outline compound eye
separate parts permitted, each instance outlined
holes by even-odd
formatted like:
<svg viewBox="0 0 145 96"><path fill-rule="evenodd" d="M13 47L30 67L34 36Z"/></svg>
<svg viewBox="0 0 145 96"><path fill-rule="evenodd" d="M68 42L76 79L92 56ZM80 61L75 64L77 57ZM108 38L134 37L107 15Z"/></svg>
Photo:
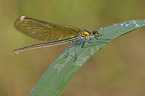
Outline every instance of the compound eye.
<svg viewBox="0 0 145 96"><path fill-rule="evenodd" d="M95 35L97 37L99 37L99 32L95 30L93 31L93 35Z"/></svg>

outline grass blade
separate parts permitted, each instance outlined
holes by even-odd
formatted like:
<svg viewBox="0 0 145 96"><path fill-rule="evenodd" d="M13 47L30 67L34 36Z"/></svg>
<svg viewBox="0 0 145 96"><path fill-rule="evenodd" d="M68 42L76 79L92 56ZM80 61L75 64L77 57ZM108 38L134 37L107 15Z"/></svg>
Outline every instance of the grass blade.
<svg viewBox="0 0 145 96"><path fill-rule="evenodd" d="M66 52L66 51L57 58L56 60L48 69L43 75L36 85L32 90L30 94L30 96L59 96L68 83L76 73L84 64L86 61L100 49L108 43L116 38L121 36L138 28L145 26L145 20L132 20L130 21L116 24L103 28L102 28L99 30L98 30L100 34L104 34L101 36L100 35L100 39L102 39L100 42L105 42L104 43L100 43L92 44L86 43L84 48L81 48L81 45L76 46L77 54L77 59L74 63L74 59L73 56L75 56L74 52L74 48L72 46L69 50L69 55L66 59L64 55ZM108 40L107 43L105 43L106 41L103 41L103 39L105 40L105 39ZM94 38L92 42L96 42L96 40Z"/></svg>

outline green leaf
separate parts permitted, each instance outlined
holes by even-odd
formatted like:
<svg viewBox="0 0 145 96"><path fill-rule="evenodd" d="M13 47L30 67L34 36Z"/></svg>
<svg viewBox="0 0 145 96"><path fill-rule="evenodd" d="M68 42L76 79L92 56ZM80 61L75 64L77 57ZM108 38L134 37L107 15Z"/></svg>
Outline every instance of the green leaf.
<svg viewBox="0 0 145 96"><path fill-rule="evenodd" d="M30 96L59 96L62 92L66 86L79 69L83 66L86 61L100 49L108 43L114 39L121 36L138 28L145 26L145 20L132 20L130 21L116 24L103 28L102 27L98 32L103 35L99 37L99 40L93 39L92 42L93 42L92 44L85 42L88 43L84 45L84 48L81 48L81 45L78 44L75 48L76 48L77 54L77 59L78 60L74 61L75 54L73 46L70 47L68 57L67 55L67 59L64 54L66 54L66 51L58 57L55 61L48 69L43 75L36 85L32 90L30 94ZM94 43L95 42L97 43Z"/></svg>

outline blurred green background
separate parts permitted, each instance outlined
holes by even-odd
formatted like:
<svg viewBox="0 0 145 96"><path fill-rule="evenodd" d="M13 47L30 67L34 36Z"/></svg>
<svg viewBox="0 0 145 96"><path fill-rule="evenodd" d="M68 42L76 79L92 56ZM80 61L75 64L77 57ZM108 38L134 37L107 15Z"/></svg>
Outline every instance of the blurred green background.
<svg viewBox="0 0 145 96"><path fill-rule="evenodd" d="M106 26L134 19L145 19L145 0L0 0L0 64L0 96L28 96L31 90L35 85L38 81L42 75L51 64L62 52L68 48L68 44L52 47L34 50L21 53L17 55L12 52L15 49L29 45L42 42L31 38L19 32L15 29L13 24L16 18L22 15L24 15L35 18L58 24L70 25L78 27L87 29L91 31L95 29L99 29ZM101 50L97 53L80 69L67 86L61 96L145 96L145 37L145 28L141 28L130 33L115 40L107 45Z"/></svg>

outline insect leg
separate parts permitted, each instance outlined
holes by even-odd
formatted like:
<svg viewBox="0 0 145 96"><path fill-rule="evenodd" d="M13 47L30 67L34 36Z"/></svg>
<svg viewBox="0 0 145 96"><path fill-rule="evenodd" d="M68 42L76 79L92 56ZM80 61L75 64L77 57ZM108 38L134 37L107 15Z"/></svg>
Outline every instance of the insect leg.
<svg viewBox="0 0 145 96"><path fill-rule="evenodd" d="M74 63L77 59L77 55L76 50L76 45L75 44L77 43L74 43L74 48L75 54L75 58Z"/></svg>
<svg viewBox="0 0 145 96"><path fill-rule="evenodd" d="M64 53L65 57L67 57L69 52L70 46L70 44L74 41L70 41L72 42L69 42L69 45L67 50L66 55Z"/></svg>
<svg viewBox="0 0 145 96"><path fill-rule="evenodd" d="M85 40L84 42L83 40L81 48L83 48L85 44Z"/></svg>

